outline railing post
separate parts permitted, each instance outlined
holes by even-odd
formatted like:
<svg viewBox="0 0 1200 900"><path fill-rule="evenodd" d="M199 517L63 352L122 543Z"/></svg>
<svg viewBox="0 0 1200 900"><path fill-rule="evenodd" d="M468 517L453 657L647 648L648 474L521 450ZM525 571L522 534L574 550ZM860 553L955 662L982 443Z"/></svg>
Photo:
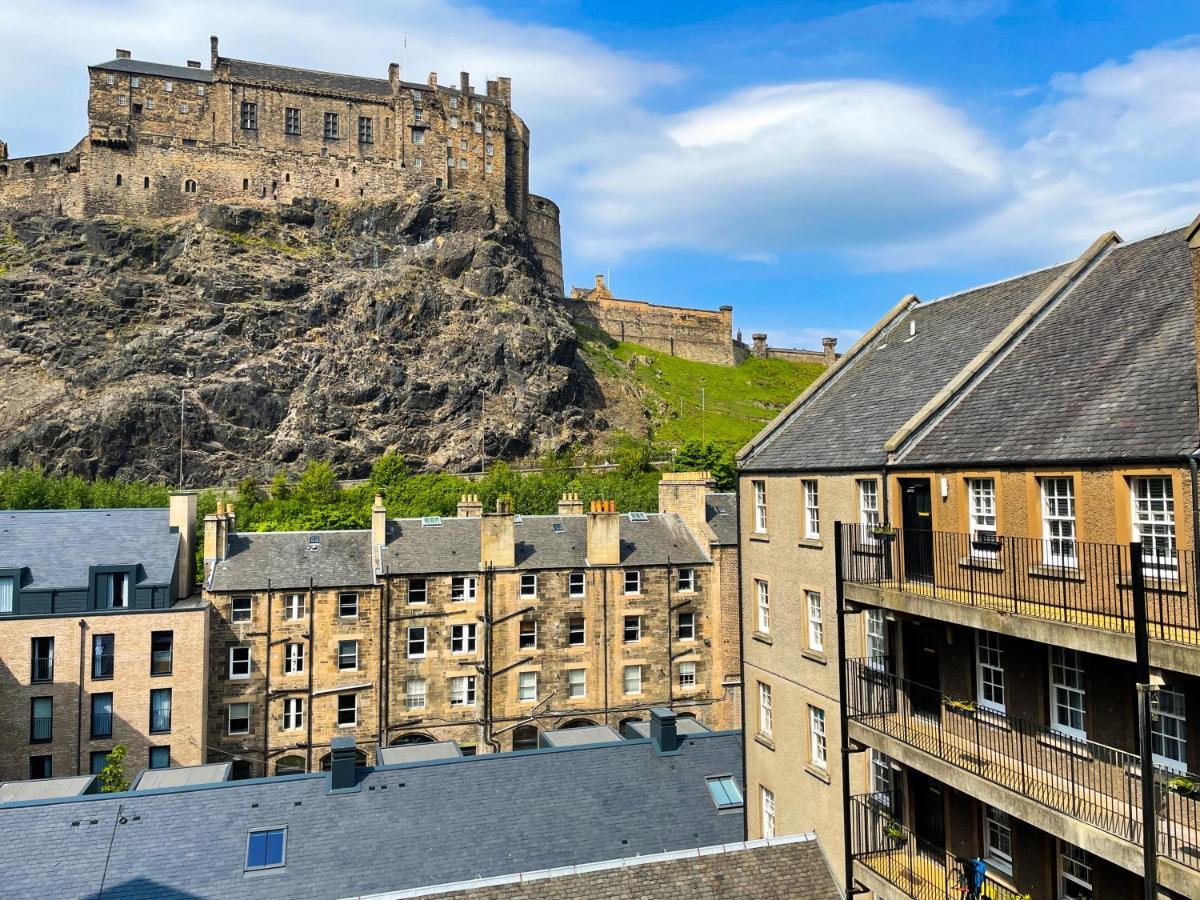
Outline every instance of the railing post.
<svg viewBox="0 0 1200 900"><path fill-rule="evenodd" d="M1130 564L1134 609L1139 733L1141 761L1142 820L1144 863L1144 886L1146 900L1155 900L1157 893L1157 869L1155 792L1151 724L1151 702L1154 689L1150 682L1147 609L1141 541L1135 541L1130 544Z"/></svg>
<svg viewBox="0 0 1200 900"><path fill-rule="evenodd" d="M850 795L851 785L849 766L851 749L848 734L848 714L846 700L848 691L845 622L844 580L843 539L842 522L834 521L835 595L837 631L837 657L839 688L839 702L841 785L843 808L844 876L845 896L850 897L855 894L854 863L852 840Z"/></svg>

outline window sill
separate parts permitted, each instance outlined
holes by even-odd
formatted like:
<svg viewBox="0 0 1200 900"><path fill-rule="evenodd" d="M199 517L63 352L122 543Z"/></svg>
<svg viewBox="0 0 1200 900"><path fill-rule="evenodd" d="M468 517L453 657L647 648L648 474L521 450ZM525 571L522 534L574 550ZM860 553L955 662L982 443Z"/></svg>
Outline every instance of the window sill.
<svg viewBox="0 0 1200 900"><path fill-rule="evenodd" d="M884 555L884 550L876 548L860 548L854 548L851 552L853 556L882 559Z"/></svg>
<svg viewBox="0 0 1200 900"><path fill-rule="evenodd" d="M821 665L827 665L828 659L824 653L803 648L799 651L802 657Z"/></svg>
<svg viewBox="0 0 1200 900"><path fill-rule="evenodd" d="M764 533L752 533L747 537L751 541L768 543L770 539L768 534Z"/></svg>
<svg viewBox="0 0 1200 900"><path fill-rule="evenodd" d="M1090 762L1093 758L1088 751L1086 739L1055 733L1048 733L1037 736L1037 744L1071 755L1080 760Z"/></svg>
<svg viewBox="0 0 1200 900"><path fill-rule="evenodd" d="M804 538L799 540L797 545L799 548L816 549L824 549L824 543L821 538Z"/></svg>
<svg viewBox="0 0 1200 900"><path fill-rule="evenodd" d="M1085 582L1084 576L1078 568L1050 565L1036 565L1029 567L1027 574L1032 577L1043 578L1081 583Z"/></svg>
<svg viewBox="0 0 1200 900"><path fill-rule="evenodd" d="M1188 587L1176 577L1165 577L1144 573L1143 581L1147 590L1160 594L1184 596L1188 596ZM1122 576L1114 580L1119 589L1132 590L1132 576Z"/></svg>
<svg viewBox="0 0 1200 900"><path fill-rule="evenodd" d="M768 645L773 645L773 640L771 636L765 633L756 630L752 635L752 639Z"/></svg>
<svg viewBox="0 0 1200 900"><path fill-rule="evenodd" d="M804 769L809 775L826 784L831 784L831 778L827 770L806 762Z"/></svg>
<svg viewBox="0 0 1200 900"><path fill-rule="evenodd" d="M1005 570L999 559L984 557L963 557L958 560L958 564L960 568L978 570L990 572L1001 573Z"/></svg>
<svg viewBox="0 0 1200 900"><path fill-rule="evenodd" d="M767 749L773 752L775 751L775 744L772 739L760 733L755 733L754 738L755 742L761 745Z"/></svg>

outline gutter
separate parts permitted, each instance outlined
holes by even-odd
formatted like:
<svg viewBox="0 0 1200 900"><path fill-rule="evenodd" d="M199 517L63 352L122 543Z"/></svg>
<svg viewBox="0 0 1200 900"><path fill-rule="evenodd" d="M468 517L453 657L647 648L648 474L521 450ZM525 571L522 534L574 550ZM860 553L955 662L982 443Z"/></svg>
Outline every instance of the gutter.
<svg viewBox="0 0 1200 900"><path fill-rule="evenodd" d="M1192 544L1194 552L1200 552L1200 509L1197 504L1200 499L1200 484L1198 484L1198 473L1200 473L1200 447L1191 453L1186 455L1190 471L1192 516ZM1200 596L1200 569L1193 564L1193 577L1196 583L1197 596Z"/></svg>

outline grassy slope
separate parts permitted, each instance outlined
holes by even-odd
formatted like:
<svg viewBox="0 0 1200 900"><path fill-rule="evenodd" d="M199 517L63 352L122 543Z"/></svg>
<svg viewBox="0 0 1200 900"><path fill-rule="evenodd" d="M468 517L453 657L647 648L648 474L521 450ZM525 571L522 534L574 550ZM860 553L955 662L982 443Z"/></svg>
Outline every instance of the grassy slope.
<svg viewBox="0 0 1200 900"><path fill-rule="evenodd" d="M798 395L823 371L821 364L797 364L781 360L751 358L734 368L688 361L633 344L598 340L595 334L581 333L581 345L596 371L612 376L633 379L640 388L652 421L653 439L657 444L675 446L689 439L705 439L737 450ZM704 391L704 412L701 416L701 387Z"/></svg>

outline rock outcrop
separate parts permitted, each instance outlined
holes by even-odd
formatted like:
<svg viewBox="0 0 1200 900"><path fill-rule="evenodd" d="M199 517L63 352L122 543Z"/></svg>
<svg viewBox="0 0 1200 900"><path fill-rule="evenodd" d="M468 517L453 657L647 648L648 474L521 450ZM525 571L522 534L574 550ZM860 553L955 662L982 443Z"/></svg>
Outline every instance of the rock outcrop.
<svg viewBox="0 0 1200 900"><path fill-rule="evenodd" d="M522 458L586 441L602 425L594 411L595 384L577 358L575 333L560 300L544 286L529 237L514 220L484 201L434 188L392 202L341 206L310 200L275 208L209 206L193 218L153 223L111 218L84 220L20 214L0 221L0 464L39 464L55 472L175 479L179 466L182 393L185 482L194 485L224 483L321 458L346 477L361 476L382 452L398 449L415 468L463 470L479 465L481 438L488 458Z"/></svg>

